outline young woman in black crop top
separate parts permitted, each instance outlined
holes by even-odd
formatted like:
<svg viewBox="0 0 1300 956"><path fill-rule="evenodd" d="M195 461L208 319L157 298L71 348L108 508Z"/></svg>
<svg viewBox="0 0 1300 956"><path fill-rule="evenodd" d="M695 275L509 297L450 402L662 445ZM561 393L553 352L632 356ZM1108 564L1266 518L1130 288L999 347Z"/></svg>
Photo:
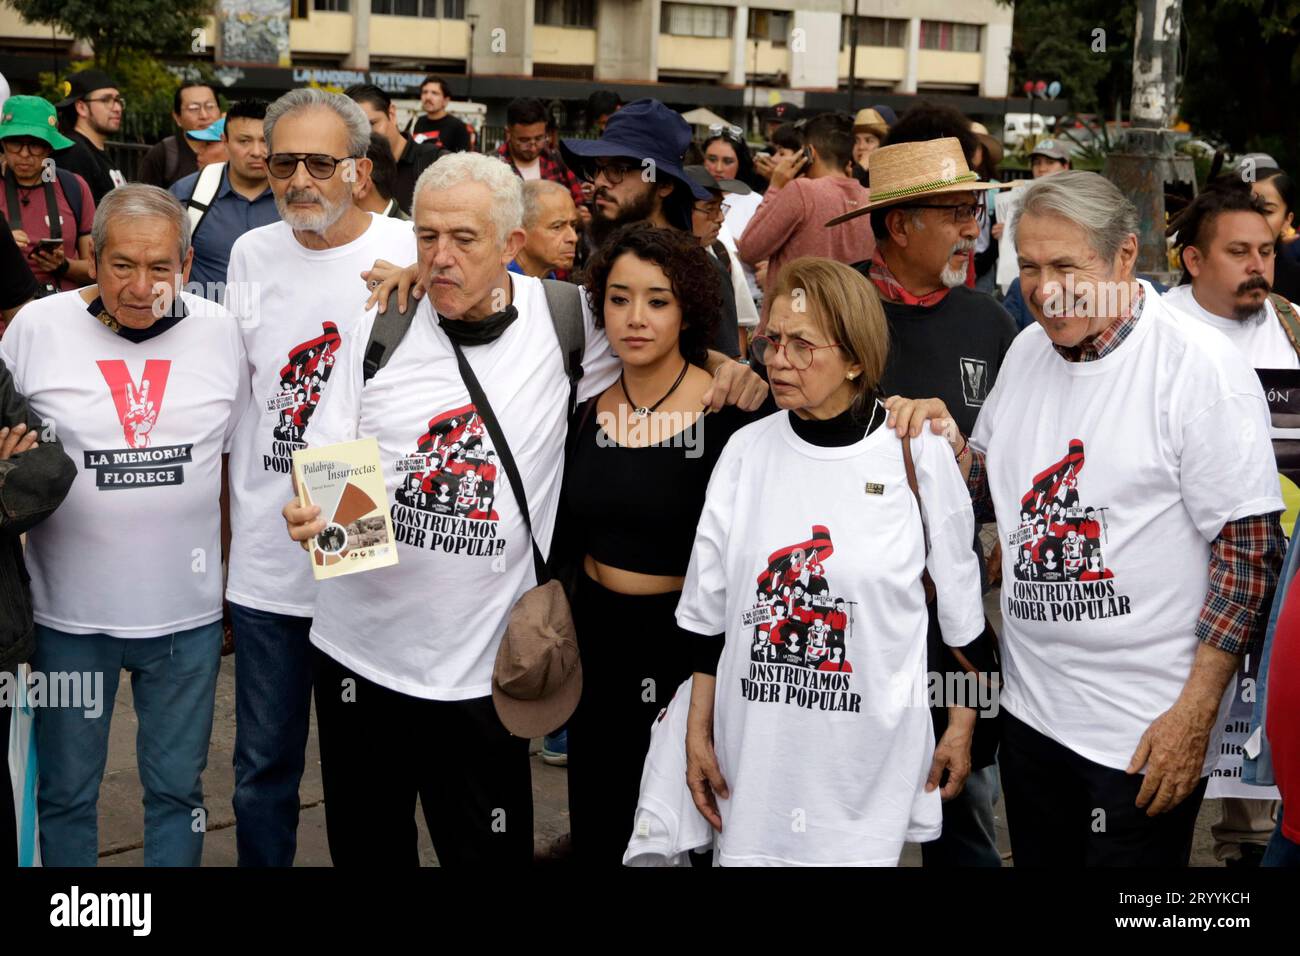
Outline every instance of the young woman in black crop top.
<svg viewBox="0 0 1300 956"><path fill-rule="evenodd" d="M586 284L595 318L625 366L621 381L577 410L566 465L560 532L582 564L572 606L584 671L582 698L568 725L568 773L573 854L579 863L618 867L631 835L641 773L653 720L692 671L689 653L674 616L712 468L731 433L759 416L730 406L718 413L701 413L713 378L702 367L706 344L722 307L714 269L705 252L688 234L637 222L616 232L590 263Z"/></svg>

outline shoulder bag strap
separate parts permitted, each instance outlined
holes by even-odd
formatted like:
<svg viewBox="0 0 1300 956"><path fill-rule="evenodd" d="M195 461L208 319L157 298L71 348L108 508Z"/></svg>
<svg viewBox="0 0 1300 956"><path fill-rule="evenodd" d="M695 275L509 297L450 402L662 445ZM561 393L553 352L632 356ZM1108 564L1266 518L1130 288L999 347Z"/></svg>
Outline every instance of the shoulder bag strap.
<svg viewBox="0 0 1300 956"><path fill-rule="evenodd" d="M531 541L537 584L542 585L549 581L550 577L534 535L525 489L508 444L487 398L460 345L453 341L452 345L456 356L460 372L477 412L481 416L498 454L523 517Z"/></svg>

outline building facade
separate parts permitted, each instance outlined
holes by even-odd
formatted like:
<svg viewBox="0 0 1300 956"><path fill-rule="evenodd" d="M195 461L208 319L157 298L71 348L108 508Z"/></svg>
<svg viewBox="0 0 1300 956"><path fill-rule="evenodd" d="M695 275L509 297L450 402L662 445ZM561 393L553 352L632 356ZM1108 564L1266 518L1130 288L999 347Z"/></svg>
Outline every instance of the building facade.
<svg viewBox="0 0 1300 956"><path fill-rule="evenodd" d="M1006 97L1013 7L990 0L858 0L856 58L850 56L854 0L762 0L762 6L712 0L288 0L289 65L297 71L441 72L451 76L582 81L615 84L666 84L754 90L749 95L765 103L767 91L831 93L847 89L852 58L859 89L898 94L945 93L994 99ZM40 25L24 24L12 8L0 3L0 46L16 52L70 52L71 39ZM196 59L221 59L215 43L194 54Z"/></svg>

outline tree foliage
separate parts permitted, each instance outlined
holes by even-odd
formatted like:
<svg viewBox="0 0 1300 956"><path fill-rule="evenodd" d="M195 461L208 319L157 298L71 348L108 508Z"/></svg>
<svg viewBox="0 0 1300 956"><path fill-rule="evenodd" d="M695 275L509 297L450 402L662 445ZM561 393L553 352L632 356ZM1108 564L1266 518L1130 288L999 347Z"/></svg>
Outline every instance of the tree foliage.
<svg viewBox="0 0 1300 956"><path fill-rule="evenodd" d="M194 51L196 40L210 42L209 38L194 34L204 28L205 17L212 12L215 0L4 0L29 22L53 25L76 38L89 41L93 47L97 64L110 72L116 69L125 54L131 52L164 55L187 55Z"/></svg>
<svg viewBox="0 0 1300 956"><path fill-rule="evenodd" d="M1293 93L1300 84L1300 0L1182 0L1178 114L1191 125L1194 134L1227 146L1232 152L1267 151L1286 167L1300 172L1300 113L1293 108ZM1137 0L1016 0L1011 58L1014 91L1019 91L1025 80L1059 80L1074 112L1101 112L1109 119L1127 115L1131 96ZM1105 54L1095 52L1095 30L1104 30Z"/></svg>

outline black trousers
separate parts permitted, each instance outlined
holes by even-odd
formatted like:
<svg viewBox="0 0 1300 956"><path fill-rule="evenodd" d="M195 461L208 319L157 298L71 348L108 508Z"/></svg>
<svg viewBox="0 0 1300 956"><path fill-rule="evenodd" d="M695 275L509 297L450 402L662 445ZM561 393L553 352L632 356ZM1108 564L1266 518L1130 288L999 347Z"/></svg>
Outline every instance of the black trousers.
<svg viewBox="0 0 1300 956"><path fill-rule="evenodd" d="M462 701L432 701L406 695L368 681L313 647L313 677L330 854L335 866L419 865L414 801L419 798L440 866L528 866L533 856L533 813L528 740L511 736L498 719L490 696Z"/></svg>
<svg viewBox="0 0 1300 956"><path fill-rule="evenodd" d="M1203 777L1192 794L1171 810L1151 818L1134 803L1145 778L1089 761L1002 710L1002 737L999 757L1014 866L1019 867L1141 866L1182 867L1188 865L1196 820L1209 778Z"/></svg>
<svg viewBox="0 0 1300 956"><path fill-rule="evenodd" d="M574 861L581 865L619 867L632 834L642 771L649 744L651 726L661 709L667 706L679 684L691 675L690 654L674 616L681 592L644 596L629 596L610 591L580 572L572 606L583 668L583 688L578 707L568 723L568 774L570 821Z"/></svg>

